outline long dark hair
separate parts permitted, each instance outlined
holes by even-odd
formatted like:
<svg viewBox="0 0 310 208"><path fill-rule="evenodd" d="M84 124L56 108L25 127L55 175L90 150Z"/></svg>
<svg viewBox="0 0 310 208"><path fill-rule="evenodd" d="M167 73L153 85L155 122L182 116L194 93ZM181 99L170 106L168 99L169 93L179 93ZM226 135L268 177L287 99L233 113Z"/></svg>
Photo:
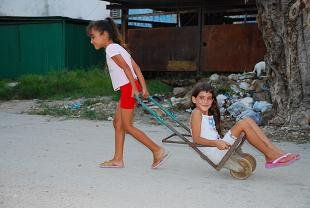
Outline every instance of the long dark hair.
<svg viewBox="0 0 310 208"><path fill-rule="evenodd" d="M213 115L215 122L216 128L221 137L222 135L221 126L221 122L220 113L216 98L216 94L213 88L210 84L204 83L200 82L202 83L197 83L192 92L192 94L191 96L196 98L200 92L204 92L211 93L212 95L213 101L211 107L208 112L209 117L210 116ZM192 109L196 108L196 104L191 101L191 105Z"/></svg>
<svg viewBox="0 0 310 208"><path fill-rule="evenodd" d="M90 22L86 29L87 33L87 34L89 37L92 30L92 29L96 30L102 33L105 31L108 33L113 42L118 44L125 48L128 51L127 45L124 42L116 24L115 23L112 18L108 17L104 20L99 20Z"/></svg>

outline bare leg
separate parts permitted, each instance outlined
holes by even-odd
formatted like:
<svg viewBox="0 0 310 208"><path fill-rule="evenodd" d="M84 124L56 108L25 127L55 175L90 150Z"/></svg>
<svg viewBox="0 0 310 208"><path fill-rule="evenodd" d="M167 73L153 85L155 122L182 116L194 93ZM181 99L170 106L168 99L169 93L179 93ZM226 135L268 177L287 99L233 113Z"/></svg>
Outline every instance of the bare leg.
<svg viewBox="0 0 310 208"><path fill-rule="evenodd" d="M159 146L148 137L145 133L133 126L133 123L134 109L126 109L120 108L121 110L122 126L126 133L128 133L134 137L136 139L143 144L149 149L152 151L154 159L154 163L157 162L162 159L163 155L164 155L165 151L162 147Z"/></svg>
<svg viewBox="0 0 310 208"><path fill-rule="evenodd" d="M266 143L274 149L278 151L280 154L284 154L284 151L279 148L272 143L268 137L267 139L267 137L258 125L253 120L249 118L250 119L245 119L245 120L248 124L249 125L250 125L258 136Z"/></svg>
<svg viewBox="0 0 310 208"><path fill-rule="evenodd" d="M284 154L284 152L278 148L273 144L271 142L266 136L259 128L252 119L248 118L245 118L234 125L231 130L232 134L236 137L239 137L242 132L244 132L248 141L261 152L265 155L266 159L266 161L270 161L274 160L278 158ZM284 162L293 158L290 158L295 156L291 155L283 159L283 163Z"/></svg>
<svg viewBox="0 0 310 208"><path fill-rule="evenodd" d="M115 131L115 150L113 159L102 163L100 165L104 166L104 163L111 163L115 165L123 166L123 153L125 136L125 132L122 126L121 113L120 108L120 104L118 104L116 108L114 117L113 124Z"/></svg>

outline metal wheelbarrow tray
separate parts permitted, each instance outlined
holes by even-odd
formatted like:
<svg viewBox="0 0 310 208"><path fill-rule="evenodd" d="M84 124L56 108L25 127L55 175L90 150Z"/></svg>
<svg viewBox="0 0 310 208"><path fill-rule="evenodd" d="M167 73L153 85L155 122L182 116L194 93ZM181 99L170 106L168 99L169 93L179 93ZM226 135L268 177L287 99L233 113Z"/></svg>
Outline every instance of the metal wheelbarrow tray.
<svg viewBox="0 0 310 208"><path fill-rule="evenodd" d="M203 147L203 145L196 144L190 141L191 136L191 132L189 128L178 120L174 113L170 111L164 107L151 96L148 96L147 100L154 104L163 112L175 123L180 127L188 133L181 133L169 123L165 120L154 110L144 103L141 97L135 96L136 99L141 106L147 111L161 124L162 124L171 130L173 133L169 136L161 140L164 143L183 144L188 145L196 151L202 159L207 161L212 167L218 171L224 168L229 169L232 177L242 180L247 178L255 171L256 167L256 162L255 158L251 155L247 153L242 152L241 147L246 139L244 135L240 136L234 143L222 159L218 164L214 164L198 147ZM180 138L183 141L177 140L172 140L176 137Z"/></svg>

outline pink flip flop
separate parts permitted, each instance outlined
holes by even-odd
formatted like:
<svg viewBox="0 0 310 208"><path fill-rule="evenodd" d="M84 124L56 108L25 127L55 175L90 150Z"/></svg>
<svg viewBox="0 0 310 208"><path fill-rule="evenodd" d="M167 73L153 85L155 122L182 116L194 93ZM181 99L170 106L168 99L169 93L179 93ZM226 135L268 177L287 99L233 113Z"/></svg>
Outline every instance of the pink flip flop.
<svg viewBox="0 0 310 208"><path fill-rule="evenodd" d="M302 157L301 156L299 153L287 153L287 157L289 155L293 155L297 161L298 160Z"/></svg>
<svg viewBox="0 0 310 208"><path fill-rule="evenodd" d="M302 156L298 153L293 153L291 154L295 155L296 160L299 160L301 157Z"/></svg>
<svg viewBox="0 0 310 208"><path fill-rule="evenodd" d="M283 155L280 157L272 161L268 162L266 162L265 167L266 168L270 169L271 168L277 167L290 165L291 164L297 160L298 159L300 159L300 155L299 154L295 154L294 153L295 157L285 162L281 162L282 159L288 157L290 155L292 155L292 153L288 153L284 155Z"/></svg>

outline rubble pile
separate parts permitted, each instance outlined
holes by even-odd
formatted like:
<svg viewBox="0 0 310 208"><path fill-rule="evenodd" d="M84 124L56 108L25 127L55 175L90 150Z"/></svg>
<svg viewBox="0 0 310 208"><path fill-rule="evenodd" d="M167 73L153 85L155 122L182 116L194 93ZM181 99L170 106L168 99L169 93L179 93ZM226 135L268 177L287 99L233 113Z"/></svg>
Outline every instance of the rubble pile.
<svg viewBox="0 0 310 208"><path fill-rule="evenodd" d="M202 82L206 82L211 84L215 89L217 93L217 97L216 97L221 113L223 120L228 119L237 121L246 117L251 117L258 125L266 125L273 113L269 89L267 81L267 77L263 76L258 77L254 72L246 72L248 73L224 75L212 74L210 77L202 78L193 83ZM171 103L171 107L176 110L184 110L191 113L190 104L191 89L192 90L194 86L192 81L186 82L192 84L182 87L178 85L173 90L173 96L167 100ZM177 83L183 82L177 79Z"/></svg>

